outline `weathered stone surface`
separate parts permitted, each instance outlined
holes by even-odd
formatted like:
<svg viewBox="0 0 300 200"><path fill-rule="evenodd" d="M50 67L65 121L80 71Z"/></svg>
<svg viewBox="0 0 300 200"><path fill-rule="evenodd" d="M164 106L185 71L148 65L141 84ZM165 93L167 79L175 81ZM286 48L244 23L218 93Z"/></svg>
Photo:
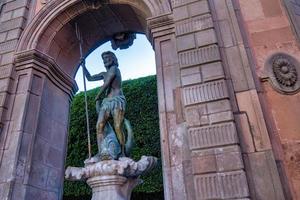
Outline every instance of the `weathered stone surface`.
<svg viewBox="0 0 300 200"><path fill-rule="evenodd" d="M250 123L251 131L253 137L254 143L256 150L260 151L263 150L271 149L271 146L269 137L266 126L261 108L261 107L257 94L255 90L250 90L250 91L238 93L236 95L238 104L240 111L244 111L247 112L248 119Z"/></svg>
<svg viewBox="0 0 300 200"><path fill-rule="evenodd" d="M185 35L177 37L177 50L180 51L191 49L195 48L196 46L195 38L194 34L187 34L189 35Z"/></svg>
<svg viewBox="0 0 300 200"><path fill-rule="evenodd" d="M10 52L14 50L17 44L17 40L12 40L7 42L1 43L0 44L0 54Z"/></svg>
<svg viewBox="0 0 300 200"><path fill-rule="evenodd" d="M10 76L13 70L13 66L11 65L4 65L6 66L1 66L0 69L0 79L11 77Z"/></svg>
<svg viewBox="0 0 300 200"><path fill-rule="evenodd" d="M189 105L193 104L206 102L209 101L223 99L228 97L227 89L225 81L221 80L222 81L216 81L202 84L183 88L183 93L184 105Z"/></svg>
<svg viewBox="0 0 300 200"><path fill-rule="evenodd" d="M22 18L15 18L17 19L13 19L9 21L3 22L0 24L0 32L4 32L9 30L21 27L23 27L24 19Z"/></svg>
<svg viewBox="0 0 300 200"><path fill-rule="evenodd" d="M241 59L241 54L239 49L237 46L233 46L225 49L225 52L228 58L230 58L228 61L229 68L235 92L236 91L244 91L249 89L250 87L249 82L248 84L247 76L245 72L245 66L243 66L243 63Z"/></svg>
<svg viewBox="0 0 300 200"><path fill-rule="evenodd" d="M92 188L93 192L92 200L104 199L105 200L129 200L133 189L135 187L141 182L139 176L146 173L150 171L155 167L157 162L157 158L153 157L142 156L142 158L137 162L136 162L129 158L123 157L119 158L119 160L110 160L100 161L94 157L90 159L85 161L85 168L72 167L68 167L65 173L66 179L74 181L87 180L88 185Z"/></svg>
<svg viewBox="0 0 300 200"><path fill-rule="evenodd" d="M204 125L209 123L208 118L207 112L206 105L198 105L200 106L195 106L189 107L185 109L185 117L188 125L191 126Z"/></svg>
<svg viewBox="0 0 300 200"><path fill-rule="evenodd" d="M172 66L176 63L177 57L174 52L176 44L170 39L167 40L161 41L160 46L162 52L164 52L161 56L162 61L161 59L162 65L163 67Z"/></svg>
<svg viewBox="0 0 300 200"><path fill-rule="evenodd" d="M255 151L254 144L252 136L251 129L248 119L247 115L245 114L239 114L235 116L236 122L239 132L239 137L241 145L242 151L244 153L248 153L253 152Z"/></svg>
<svg viewBox="0 0 300 200"><path fill-rule="evenodd" d="M177 21L181 20L186 19L190 16L189 15L187 6L181 6L183 7L174 8L173 12L174 14L174 20Z"/></svg>
<svg viewBox="0 0 300 200"><path fill-rule="evenodd" d="M193 174L200 174L216 172L217 171L217 167L216 158L214 155L207 155L205 156L194 156L192 159L192 166Z"/></svg>
<svg viewBox="0 0 300 200"><path fill-rule="evenodd" d="M24 131L28 133L34 133L34 132L36 128L38 116L39 106L40 102L40 98L34 95L30 95L28 102L28 110L29 108L31 112L27 112L25 118L24 127Z"/></svg>
<svg viewBox="0 0 300 200"><path fill-rule="evenodd" d="M2 32L4 33L0 33L0 42L4 42L6 40L7 32Z"/></svg>
<svg viewBox="0 0 300 200"><path fill-rule="evenodd" d="M14 12L8 12L4 13L1 17L0 22L4 22L10 20L12 17L12 13Z"/></svg>
<svg viewBox="0 0 300 200"><path fill-rule="evenodd" d="M209 120L211 124L222 122L231 121L233 120L233 115L232 111L226 111L224 112L216 113L209 115Z"/></svg>
<svg viewBox="0 0 300 200"><path fill-rule="evenodd" d="M52 190L56 191L56 193L57 191L58 193L61 188L61 179L60 181L61 177L62 171L55 169L51 168L50 170L49 168L49 171L46 184L46 188Z"/></svg>
<svg viewBox="0 0 300 200"><path fill-rule="evenodd" d="M241 154L240 149L236 146L228 146L224 147L214 148L210 149L193 151L192 154L192 165L193 173L196 174L202 174L212 172L225 172L243 169L243 163Z"/></svg>
<svg viewBox="0 0 300 200"><path fill-rule="evenodd" d="M92 188L92 200L100 200L98 199L105 200L130 200L132 190L142 181L138 178L135 178L131 179L120 176L114 176L110 175L112 176L98 176L90 178L87 180L87 184Z"/></svg>
<svg viewBox="0 0 300 200"><path fill-rule="evenodd" d="M251 195L256 199L276 199L281 200L285 199L280 181L273 154L271 151L267 151L263 152L257 152L244 155L246 159L250 166L249 172L251 181L250 180L251 186L254 190Z"/></svg>
<svg viewBox="0 0 300 200"><path fill-rule="evenodd" d="M5 4L3 8L3 11L6 12L19 8L26 6L28 3L28 1L26 0L19 0L17 1L10 1Z"/></svg>
<svg viewBox="0 0 300 200"><path fill-rule="evenodd" d="M230 101L226 99L225 100L221 100L217 101L209 102L205 105L207 105L207 108L208 114L218 113L226 111L231 111L231 108Z"/></svg>
<svg viewBox="0 0 300 200"><path fill-rule="evenodd" d="M26 189L27 191L25 195L27 195L23 198L28 199L37 199L35 198L40 197L41 199L50 200L55 200L61 197L60 196L57 192L50 191L46 191L42 189L36 187L28 186Z"/></svg>
<svg viewBox="0 0 300 200"><path fill-rule="evenodd" d="M210 29L206 30L195 33L195 38L197 46L199 47L203 46L210 45L217 43L217 40L216 35L214 29Z"/></svg>
<svg viewBox="0 0 300 200"><path fill-rule="evenodd" d="M174 197L173 195L173 198L174 200L187 199L186 188L187 187L183 186L185 182L184 183L185 178L183 172L184 172L183 165L176 165L178 166L174 166L170 169L172 170L172 174L171 179L172 177L172 183L173 187L172 188Z"/></svg>
<svg viewBox="0 0 300 200"><path fill-rule="evenodd" d="M206 63L220 60L220 56L218 46L216 45L210 45L212 46L204 47L199 49L187 51L185 52L179 53L179 59L180 65L183 69L183 67L187 67L195 65L202 64Z"/></svg>
<svg viewBox="0 0 300 200"><path fill-rule="evenodd" d="M219 26L220 26L220 30L222 34L222 45L220 46L225 47L231 47L235 45L236 45L236 43L234 35L231 31L231 28L229 22L226 20L222 20L224 21L220 21Z"/></svg>
<svg viewBox="0 0 300 200"><path fill-rule="evenodd" d="M30 177L28 181L28 183L32 186L36 187L45 188L46 186L47 179L48 175L49 167L48 167L45 165L39 163L39 161L34 161L30 173Z"/></svg>
<svg viewBox="0 0 300 200"><path fill-rule="evenodd" d="M290 26L294 27L295 30L298 38L299 40L300 26L300 25L298 13L300 8L299 1L300 0L285 0L283 1L286 6L288 12L291 20L292 20L292 24ZM275 12L270 9L267 8L268 1L265 1L262 3L263 9L267 14L272 16L277 15L281 12L282 12L280 9L280 4L278 1L277 4L271 6L276 7Z"/></svg>
<svg viewBox="0 0 300 200"><path fill-rule="evenodd" d="M77 167L67 167L65 174L66 179L74 181L85 180L89 178L100 176L109 176L113 175L127 177L137 177L150 171L156 166L157 158L148 156L143 156L137 163L130 158L124 157L119 158L119 160L112 160L100 161L95 158L90 159L85 161L85 167L81 168Z"/></svg>
<svg viewBox="0 0 300 200"><path fill-rule="evenodd" d="M237 171L233 172L221 173L202 175L196 175L194 179L195 183L195 190L199 199L229 199L247 197L249 196L246 177L243 171Z"/></svg>
<svg viewBox="0 0 300 200"><path fill-rule="evenodd" d="M203 15L191 18L188 19L183 21L177 22L175 26L176 34L177 36L182 35L188 33L204 30L213 27L213 23L212 18L210 14L205 14L207 15Z"/></svg>
<svg viewBox="0 0 300 200"><path fill-rule="evenodd" d="M7 65L13 63L13 58L14 54L15 53L12 52L8 53L2 54L1 59L1 63L0 64L3 65Z"/></svg>
<svg viewBox="0 0 300 200"><path fill-rule="evenodd" d="M188 148L187 135L187 128L185 123L181 123L183 124L178 124L178 125L171 128L170 129L169 134L170 156L171 166L177 166L182 165L183 162L188 158L190 153Z"/></svg>
<svg viewBox="0 0 300 200"><path fill-rule="evenodd" d="M184 5L195 1L196 0L171 0L171 3L173 7L176 7Z"/></svg>
<svg viewBox="0 0 300 200"><path fill-rule="evenodd" d="M22 32L22 29L21 28L17 28L17 29L10 30L7 32L7 36L6 40L10 40L19 39L20 36Z"/></svg>
<svg viewBox="0 0 300 200"><path fill-rule="evenodd" d="M190 68L185 68L181 70L181 81L183 86L194 84L201 83L202 81L201 75L200 68L199 66L195 66Z"/></svg>
<svg viewBox="0 0 300 200"><path fill-rule="evenodd" d="M221 124L196 128L190 128L188 131L188 136L190 149L194 150L199 149L210 147L220 146L225 145L234 144L238 142L237 133L236 135L235 125L232 123L223 123L225 124Z"/></svg>
<svg viewBox="0 0 300 200"><path fill-rule="evenodd" d="M13 10L12 18L16 18L24 16L24 15L28 8L24 7L23 7Z"/></svg>
<svg viewBox="0 0 300 200"><path fill-rule="evenodd" d="M224 73L222 65L220 62L213 62L215 63L206 64L201 66L201 70L203 78L203 81L209 81L223 78L224 77Z"/></svg>
<svg viewBox="0 0 300 200"><path fill-rule="evenodd" d="M273 30L265 31L256 33L252 33L251 35L253 42L254 45L257 46L267 45L271 45L275 43L282 42L286 42L290 41L294 39L293 36L292 32L291 32L289 27L282 27L284 28L280 28Z"/></svg>
<svg viewBox="0 0 300 200"><path fill-rule="evenodd" d="M283 145L283 147L285 160L287 167L288 174L295 193L295 195L298 199L298 192L297 188L299 188L300 184L300 155L299 150L300 152L300 140L287 140Z"/></svg>
<svg viewBox="0 0 300 200"><path fill-rule="evenodd" d="M64 152L62 152L62 151L52 147L50 147L46 158L47 158L46 160L46 164L47 164L52 167L59 169L63 168L63 160L64 162L63 158L65 157Z"/></svg>
<svg viewBox="0 0 300 200"><path fill-rule="evenodd" d="M210 11L209 7L208 2L207 0L200 0L202 1L197 1L188 5L190 17L199 15L209 13Z"/></svg>

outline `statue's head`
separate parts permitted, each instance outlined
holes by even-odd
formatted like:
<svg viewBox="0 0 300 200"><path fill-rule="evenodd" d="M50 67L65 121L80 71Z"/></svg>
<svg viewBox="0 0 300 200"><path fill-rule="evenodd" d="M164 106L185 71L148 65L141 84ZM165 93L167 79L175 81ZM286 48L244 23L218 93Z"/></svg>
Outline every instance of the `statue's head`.
<svg viewBox="0 0 300 200"><path fill-rule="evenodd" d="M118 66L118 62L117 58L114 53L110 51L107 51L102 53L102 57L105 67L108 68L114 65L114 66Z"/></svg>

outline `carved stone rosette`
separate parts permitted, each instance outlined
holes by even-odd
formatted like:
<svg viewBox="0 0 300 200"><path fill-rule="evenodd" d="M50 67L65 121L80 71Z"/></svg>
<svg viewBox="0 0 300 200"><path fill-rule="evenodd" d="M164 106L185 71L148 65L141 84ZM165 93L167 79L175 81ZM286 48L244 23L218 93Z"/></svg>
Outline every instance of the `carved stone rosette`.
<svg viewBox="0 0 300 200"><path fill-rule="evenodd" d="M263 79L268 79L271 83L275 90L281 93L286 94L292 94L297 93L300 87L299 75L300 67L299 62L293 57L287 54L283 53L277 53L273 55L267 60L265 68L267 73L266 72L266 77L263 77Z"/></svg>
<svg viewBox="0 0 300 200"><path fill-rule="evenodd" d="M130 158L124 157L119 158L119 160L106 160L104 161L90 160L86 162L85 167L81 168L77 167L68 167L65 172L65 179L73 181L86 181L88 185L92 188L93 193L92 200L129 200L133 189L143 181L138 177L150 171L155 167L157 162L157 158L149 156L143 156L138 162L136 162Z"/></svg>

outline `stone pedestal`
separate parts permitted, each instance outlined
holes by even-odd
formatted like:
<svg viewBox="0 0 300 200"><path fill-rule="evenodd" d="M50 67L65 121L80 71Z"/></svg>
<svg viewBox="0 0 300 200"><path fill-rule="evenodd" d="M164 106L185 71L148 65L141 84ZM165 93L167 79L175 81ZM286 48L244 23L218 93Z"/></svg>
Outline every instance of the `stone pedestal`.
<svg viewBox="0 0 300 200"><path fill-rule="evenodd" d="M131 195L132 190L142 181L138 178L128 178L121 176L97 176L87 180L88 185L92 188L93 192L93 195L92 200L129 200Z"/></svg>
<svg viewBox="0 0 300 200"><path fill-rule="evenodd" d="M155 157L151 157L143 156L137 163L130 158L123 157L118 160L95 161L91 160L86 163L84 168L72 167L68 167L65 173L66 180L77 181L86 181L88 185L92 188L93 195L91 200L129 200L131 195L132 190L141 182L140 176L152 170L156 166L157 160Z"/></svg>

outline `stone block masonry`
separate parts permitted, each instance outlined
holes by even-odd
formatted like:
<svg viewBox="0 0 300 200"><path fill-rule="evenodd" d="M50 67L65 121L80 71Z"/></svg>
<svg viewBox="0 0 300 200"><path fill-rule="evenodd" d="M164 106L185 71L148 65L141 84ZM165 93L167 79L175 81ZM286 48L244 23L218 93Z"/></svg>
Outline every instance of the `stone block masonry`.
<svg viewBox="0 0 300 200"><path fill-rule="evenodd" d="M267 116L260 97L261 89L255 77L255 69L256 65L251 56L252 49L256 51L259 70L267 48L280 39L280 46L287 46L294 36L291 31L289 21L284 18L281 6L277 3L271 4L266 0L163 0L111 0L109 5L97 8L91 4L78 0L53 0L46 3L24 0L6 0L2 7L0 15L0 122L0 199L12 200L39 199L61 199L65 151L67 143L68 110L75 87L73 78L79 58L76 40L70 20L78 20L79 24L84 21L84 27L89 27L89 34L84 36L84 52L87 53L97 42L106 40L117 32L130 30L146 33L152 43L156 56L161 142L163 158L164 187L165 199L179 200L210 199L284 199L281 181L279 177L274 154L274 140L270 140L273 130L265 123L271 121ZM268 94L275 98L279 98L267 87ZM279 121L279 127L288 130ZM278 109L271 114L277 117ZM266 22L275 26L274 31ZM293 48L294 55L300 50ZM296 161L290 161L290 165L295 165ZM295 158L295 154L285 156L290 157ZM243 16L247 22L245 26Z"/></svg>

